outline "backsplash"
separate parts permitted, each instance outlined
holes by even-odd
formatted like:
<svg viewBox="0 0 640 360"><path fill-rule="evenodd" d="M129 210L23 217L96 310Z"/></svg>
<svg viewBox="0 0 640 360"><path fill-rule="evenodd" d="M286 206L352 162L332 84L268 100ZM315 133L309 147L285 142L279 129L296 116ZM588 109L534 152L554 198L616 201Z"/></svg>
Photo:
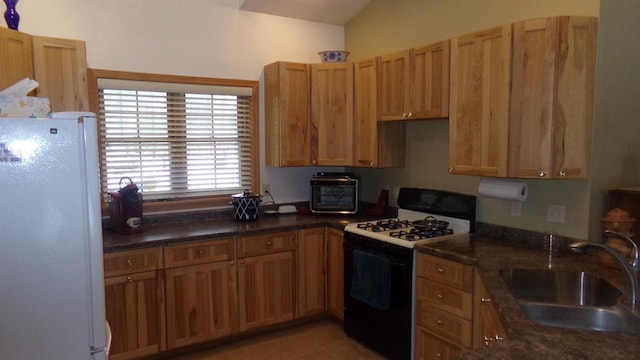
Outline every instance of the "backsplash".
<svg viewBox="0 0 640 360"><path fill-rule="evenodd" d="M523 248L534 249L544 249L544 233L531 231L486 223L478 222L476 224L476 234L489 237L501 242L506 242ZM560 236L560 250L568 249L568 244L578 239L576 239Z"/></svg>

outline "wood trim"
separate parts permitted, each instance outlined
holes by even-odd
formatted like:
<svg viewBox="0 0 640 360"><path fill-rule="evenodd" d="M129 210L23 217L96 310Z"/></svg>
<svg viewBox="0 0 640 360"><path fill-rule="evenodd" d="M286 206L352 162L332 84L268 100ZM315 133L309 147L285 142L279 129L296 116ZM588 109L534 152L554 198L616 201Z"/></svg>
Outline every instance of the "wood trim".
<svg viewBox="0 0 640 360"><path fill-rule="evenodd" d="M229 79L159 74L133 72L101 69L87 69L87 79L89 95L89 110L97 114L99 122L99 103L97 82L99 78L122 79L145 81L153 81L173 83L187 83L201 85L208 85L212 84L224 86L233 86L248 87L252 89L253 103L252 107L253 117L251 140L252 144L251 159L253 165L251 170L254 183L250 190L254 193L260 193L260 164L259 153L260 149L259 136L259 105L260 101L259 82L254 80ZM152 201L144 202L144 214L159 212L201 209L215 207L228 207L231 193L223 195L218 195L199 198L168 201ZM103 193L101 205L103 214L108 215L109 211L107 200L109 195ZM103 149L100 137L98 141L99 149Z"/></svg>

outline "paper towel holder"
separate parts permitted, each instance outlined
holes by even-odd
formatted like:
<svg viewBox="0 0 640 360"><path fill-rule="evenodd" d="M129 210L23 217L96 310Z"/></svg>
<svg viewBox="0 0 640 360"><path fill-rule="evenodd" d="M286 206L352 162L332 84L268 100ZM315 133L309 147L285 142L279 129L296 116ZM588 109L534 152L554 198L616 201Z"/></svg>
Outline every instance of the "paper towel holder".
<svg viewBox="0 0 640 360"><path fill-rule="evenodd" d="M528 189L526 183L520 181L486 178L481 178L479 183L478 192L481 196L498 199L524 202L528 195Z"/></svg>

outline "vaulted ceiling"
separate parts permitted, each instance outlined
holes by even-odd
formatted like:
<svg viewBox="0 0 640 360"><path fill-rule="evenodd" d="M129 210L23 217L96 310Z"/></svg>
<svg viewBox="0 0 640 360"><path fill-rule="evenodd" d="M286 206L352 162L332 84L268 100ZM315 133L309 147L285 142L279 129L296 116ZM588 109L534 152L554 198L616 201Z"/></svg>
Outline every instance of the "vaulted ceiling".
<svg viewBox="0 0 640 360"><path fill-rule="evenodd" d="M273 15L293 18L342 26L346 24L368 4L370 0L239 0L239 10L258 12Z"/></svg>

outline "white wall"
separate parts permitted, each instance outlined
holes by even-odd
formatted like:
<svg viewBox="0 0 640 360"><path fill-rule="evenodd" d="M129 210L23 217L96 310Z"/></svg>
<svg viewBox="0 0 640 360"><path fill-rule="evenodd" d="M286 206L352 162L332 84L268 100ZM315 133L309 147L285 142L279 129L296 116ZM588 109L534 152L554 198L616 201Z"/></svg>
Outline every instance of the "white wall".
<svg viewBox="0 0 640 360"><path fill-rule="evenodd" d="M271 184L271 191L278 202L301 201L308 199L308 179L318 168L278 169L264 168L264 133L263 66L279 60L310 63L319 62L318 51L344 48L344 27L323 24L237 10L238 0L23 0L18 3L17 10L21 17L20 30L28 34L86 40L88 65L92 68L181 75L260 80L261 182Z"/></svg>

